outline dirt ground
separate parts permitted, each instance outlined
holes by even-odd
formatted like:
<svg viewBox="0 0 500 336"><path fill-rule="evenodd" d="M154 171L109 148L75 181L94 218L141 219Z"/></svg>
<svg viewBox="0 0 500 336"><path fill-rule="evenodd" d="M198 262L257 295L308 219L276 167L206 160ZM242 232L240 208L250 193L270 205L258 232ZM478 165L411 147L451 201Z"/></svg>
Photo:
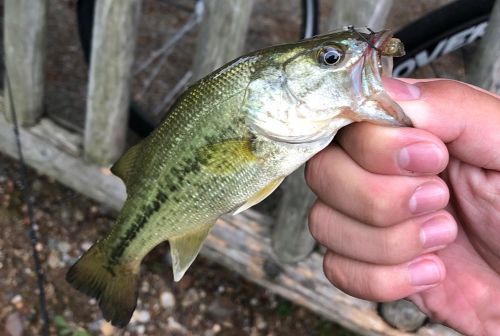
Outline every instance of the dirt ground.
<svg viewBox="0 0 500 336"><path fill-rule="evenodd" d="M129 326L122 330L115 329L103 321L96 302L73 290L63 279L68 266L98 238L103 236L113 223L114 213L62 186L53 180L30 171L30 183L40 237L37 247L42 259L52 334L57 335L330 335L355 335L343 328L281 298L202 258L198 258L182 281L174 284L166 257L166 246L160 246L149 255L143 265L138 307ZM19 167L16 161L0 155L0 334L15 336L41 334L36 283L24 205L20 202ZM50 0L46 71L46 112L52 119L76 132L83 132L85 101L88 68L83 59L77 35L74 0ZM247 40L246 50L297 39L299 32L299 1L256 0L252 21ZM192 9L193 0L144 0L136 56L136 67L187 19ZM162 68L159 78L144 96L136 97L138 104L146 111L152 110L190 66L196 31L192 31L179 45ZM397 0L395 9L389 20L388 27L397 28L426 11L448 1L412 0L412 5L402 6ZM139 74L133 81L133 94L141 91L147 74ZM329 3L322 1L323 19L330 13ZM273 212L273 202L263 210Z"/></svg>

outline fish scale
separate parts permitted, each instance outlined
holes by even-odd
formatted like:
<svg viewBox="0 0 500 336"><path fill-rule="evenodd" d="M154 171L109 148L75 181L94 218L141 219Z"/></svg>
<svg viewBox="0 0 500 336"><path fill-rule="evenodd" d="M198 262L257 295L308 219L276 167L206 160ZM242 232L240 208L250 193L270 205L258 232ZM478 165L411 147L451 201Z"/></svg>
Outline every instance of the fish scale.
<svg viewBox="0 0 500 336"><path fill-rule="evenodd" d="M163 241L169 241L174 280L179 281L199 252L203 242L217 218L226 213L236 214L263 200L294 170L330 143L338 129L354 121L367 121L388 125L411 125L402 111L383 91L379 71L383 70L379 57L401 52L402 45L388 31L366 34L354 30L330 34L297 43L271 47L240 57L192 85L180 96L158 128L149 136L128 150L112 168L112 172L124 180L127 190L127 198L112 230L105 238L92 246L68 271L67 280L76 288L97 299L105 319L118 326L127 325L136 305L140 263L148 252Z"/></svg>

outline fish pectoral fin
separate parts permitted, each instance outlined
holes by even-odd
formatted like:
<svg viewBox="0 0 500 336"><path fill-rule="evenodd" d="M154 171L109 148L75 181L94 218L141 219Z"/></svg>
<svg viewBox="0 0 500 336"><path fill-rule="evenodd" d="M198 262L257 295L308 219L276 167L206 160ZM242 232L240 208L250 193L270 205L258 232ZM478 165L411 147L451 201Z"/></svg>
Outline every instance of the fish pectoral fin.
<svg viewBox="0 0 500 336"><path fill-rule="evenodd" d="M121 178L123 182L127 185L133 165L142 147L142 140L141 142L133 146L126 151L111 168L111 172L115 175Z"/></svg>
<svg viewBox="0 0 500 336"><path fill-rule="evenodd" d="M270 182L270 183L260 190L249 199L232 214L236 215L253 206L260 202L269 196L283 181L285 177L280 177L276 179Z"/></svg>
<svg viewBox="0 0 500 336"><path fill-rule="evenodd" d="M201 249L202 245L206 238L213 224L200 227L196 230L191 231L181 236L174 237L169 239L174 281L180 281L183 276L195 259Z"/></svg>
<svg viewBox="0 0 500 336"><path fill-rule="evenodd" d="M252 143L250 139L236 139L232 140L229 140L205 146L201 149L199 154L204 166L210 171L217 174L227 174L232 172L245 165L255 162L257 159L252 150Z"/></svg>

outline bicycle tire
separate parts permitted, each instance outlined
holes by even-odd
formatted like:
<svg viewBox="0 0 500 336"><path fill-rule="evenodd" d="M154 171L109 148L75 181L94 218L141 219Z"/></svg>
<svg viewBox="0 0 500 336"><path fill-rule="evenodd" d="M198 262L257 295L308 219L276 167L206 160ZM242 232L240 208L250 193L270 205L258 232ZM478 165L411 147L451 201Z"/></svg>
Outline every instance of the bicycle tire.
<svg viewBox="0 0 500 336"><path fill-rule="evenodd" d="M395 33L395 37L399 38L405 44L406 52L405 56L394 60L394 66L393 75L399 77L404 77L409 75L418 68L426 65L438 58L473 42L482 37L495 1L493 0L458 0L429 13L416 21L413 22Z"/></svg>

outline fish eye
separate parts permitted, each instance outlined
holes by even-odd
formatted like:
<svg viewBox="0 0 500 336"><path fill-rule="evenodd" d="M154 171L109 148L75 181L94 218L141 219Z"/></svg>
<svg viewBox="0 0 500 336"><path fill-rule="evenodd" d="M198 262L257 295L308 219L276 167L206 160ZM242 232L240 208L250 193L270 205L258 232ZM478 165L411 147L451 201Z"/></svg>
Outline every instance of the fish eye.
<svg viewBox="0 0 500 336"><path fill-rule="evenodd" d="M338 64L341 61L343 57L343 53L339 50L335 48L331 47L325 47L320 51L319 56L319 62L322 64L329 66Z"/></svg>

